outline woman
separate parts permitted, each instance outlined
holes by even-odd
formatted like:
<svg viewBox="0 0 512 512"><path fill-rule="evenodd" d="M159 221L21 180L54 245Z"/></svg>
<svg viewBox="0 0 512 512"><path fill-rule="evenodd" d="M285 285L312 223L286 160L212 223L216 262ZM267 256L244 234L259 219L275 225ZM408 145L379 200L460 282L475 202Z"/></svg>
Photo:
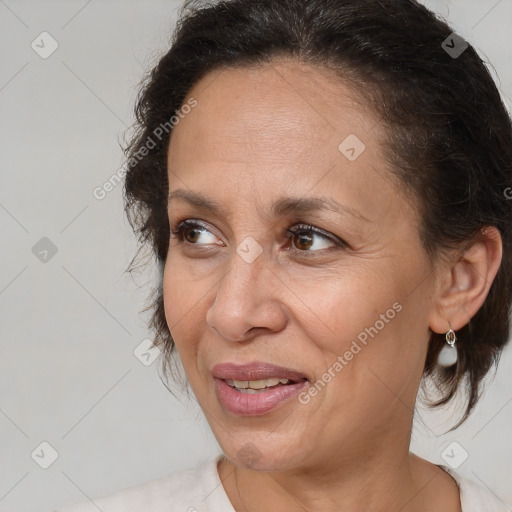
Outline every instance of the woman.
<svg viewBox="0 0 512 512"><path fill-rule="evenodd" d="M126 209L140 240L153 248L162 266L162 285L158 291L152 324L169 369L177 349L189 383L224 454L193 469L67 509L71 512L95 510L114 511L341 511L488 512L507 509L494 495L450 470L409 453L414 406L422 378L436 383L440 394L434 405L448 403L461 386L468 394L464 422L478 401L481 380L495 363L508 339L512 286L512 203L504 196L512 181L512 125L493 81L474 49L415 0L235 0L186 5L171 48L147 79L137 105L138 132L127 150Z"/></svg>

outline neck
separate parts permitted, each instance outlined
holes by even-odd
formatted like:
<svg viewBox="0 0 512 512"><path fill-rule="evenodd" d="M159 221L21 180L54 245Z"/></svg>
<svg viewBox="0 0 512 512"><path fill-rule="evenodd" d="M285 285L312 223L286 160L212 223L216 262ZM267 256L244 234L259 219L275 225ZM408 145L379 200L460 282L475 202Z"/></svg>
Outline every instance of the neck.
<svg viewBox="0 0 512 512"><path fill-rule="evenodd" d="M381 448L377 453L374 446L369 450L354 450L350 455L335 453L320 464L316 463L288 471L275 472L255 471L237 466L227 459L223 459L219 465L219 473L227 494L237 512L259 512L269 510L285 510L289 512L322 511L327 512L345 510L355 512L399 510L403 512L425 512L435 510L439 512L458 512L460 508L458 488L452 478L436 466L420 459L408 451L409 439L397 439L387 443L378 443Z"/></svg>

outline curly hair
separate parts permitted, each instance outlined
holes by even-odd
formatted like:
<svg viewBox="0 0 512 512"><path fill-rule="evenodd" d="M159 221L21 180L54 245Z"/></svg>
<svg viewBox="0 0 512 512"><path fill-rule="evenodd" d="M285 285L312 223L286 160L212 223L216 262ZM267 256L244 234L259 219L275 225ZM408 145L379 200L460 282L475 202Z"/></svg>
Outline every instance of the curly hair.
<svg viewBox="0 0 512 512"><path fill-rule="evenodd" d="M182 9L170 48L141 83L135 109L135 133L125 149L128 164L125 183L125 211L142 247L149 247L156 256L162 275L169 245L167 154L173 123L168 121L178 114L192 86L211 71L224 68L262 65L277 57L288 57L312 65L334 70L339 77L353 86L385 126L388 140L383 145L385 155L399 182L414 200L421 215L420 235L425 251L433 261L445 249L459 248L475 240L486 226L496 226L503 242L503 259L484 304L468 324L457 332L459 355L456 366L444 368L437 365L437 357L444 343L444 336L431 332L423 375L432 379L441 395L431 406L446 404L463 385L466 390L467 406L458 426L469 416L480 396L483 378L497 362L509 336L512 295L512 201L506 197L512 181L512 129L511 120L488 69L473 47L454 34L448 24L414 0L236 0L208 1L188 0ZM165 318L161 280L150 300L152 314L150 326L155 332L154 344L162 349L166 369L173 356L174 342ZM462 50L458 55L447 51L455 46L456 40Z"/></svg>

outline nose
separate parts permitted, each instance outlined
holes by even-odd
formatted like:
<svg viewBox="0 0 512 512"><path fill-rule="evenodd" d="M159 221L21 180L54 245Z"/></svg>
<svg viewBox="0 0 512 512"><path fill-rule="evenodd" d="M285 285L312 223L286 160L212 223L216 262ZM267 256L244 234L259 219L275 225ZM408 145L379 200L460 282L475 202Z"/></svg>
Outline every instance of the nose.
<svg viewBox="0 0 512 512"><path fill-rule="evenodd" d="M230 267L219 283L214 302L207 312L206 318L207 324L223 338L231 342L244 342L263 332L278 332L283 329L286 323L286 313L279 299L278 289L282 289L283 285L270 266L263 253L255 260L248 264L236 251L230 261Z"/></svg>

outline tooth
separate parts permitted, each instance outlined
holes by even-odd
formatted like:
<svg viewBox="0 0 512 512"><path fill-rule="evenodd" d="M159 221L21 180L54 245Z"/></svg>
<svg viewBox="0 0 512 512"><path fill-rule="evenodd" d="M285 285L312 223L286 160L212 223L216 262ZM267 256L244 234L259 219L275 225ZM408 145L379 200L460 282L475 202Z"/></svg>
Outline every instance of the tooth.
<svg viewBox="0 0 512 512"><path fill-rule="evenodd" d="M291 382L289 379L283 378L267 378L269 379L264 379L248 381L241 381L228 379L224 379L227 384L240 390L245 390L249 389L256 390L261 390L269 387L273 387L279 384L287 384Z"/></svg>
<svg viewBox="0 0 512 512"><path fill-rule="evenodd" d="M249 388L245 388L247 389L239 389L239 392L247 394L257 394L258 392L259 391Z"/></svg>
<svg viewBox="0 0 512 512"><path fill-rule="evenodd" d="M277 385L280 381L280 379L276 378L269 378L267 379L257 380L253 381L249 381L249 387L253 389L262 389L266 387L272 387Z"/></svg>
<svg viewBox="0 0 512 512"><path fill-rule="evenodd" d="M257 380L249 381L249 387L252 389L262 389L266 387L267 387L267 383L269 379L266 379L262 380Z"/></svg>

